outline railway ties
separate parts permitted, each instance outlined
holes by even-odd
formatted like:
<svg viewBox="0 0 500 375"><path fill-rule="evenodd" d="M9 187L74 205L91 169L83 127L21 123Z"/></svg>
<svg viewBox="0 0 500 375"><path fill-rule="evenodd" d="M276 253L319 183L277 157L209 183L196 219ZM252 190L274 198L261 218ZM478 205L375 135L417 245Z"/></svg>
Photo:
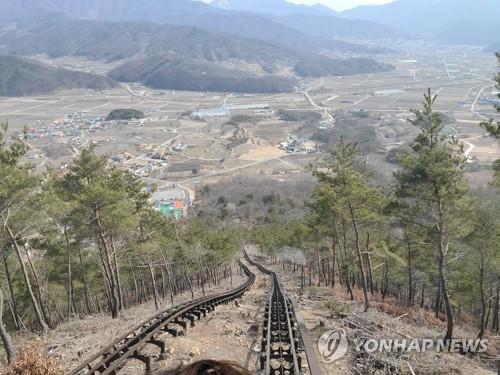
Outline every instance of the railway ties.
<svg viewBox="0 0 500 375"><path fill-rule="evenodd" d="M293 312L293 308L291 302L283 292L280 284L275 273L272 274L273 282L271 288L269 297L265 307L263 331L260 362L261 368L265 374L292 374L297 375L301 374L302 363L302 359L300 355L300 333L297 329L297 324Z"/></svg>
<svg viewBox="0 0 500 375"><path fill-rule="evenodd" d="M128 360L135 359L143 361L145 374L149 374L152 370L152 356L142 353L145 345L154 345L160 349L159 358L164 360L166 352L166 343L158 338L166 332L173 336L186 335L188 326L195 327L195 321L201 319L214 310L218 305L227 304L243 295L253 284L256 276L243 264L239 263L248 278L243 284L233 290L202 298L170 308L143 322L87 360L69 374L72 375L98 375L117 374L125 365Z"/></svg>
<svg viewBox="0 0 500 375"><path fill-rule="evenodd" d="M260 368L263 375L321 375L321 371L317 360L312 341L308 333L298 309L284 291L276 273L269 270L260 264L252 260L245 251L245 257L248 262L270 277L272 282L270 288L265 308L262 332L260 363Z"/></svg>

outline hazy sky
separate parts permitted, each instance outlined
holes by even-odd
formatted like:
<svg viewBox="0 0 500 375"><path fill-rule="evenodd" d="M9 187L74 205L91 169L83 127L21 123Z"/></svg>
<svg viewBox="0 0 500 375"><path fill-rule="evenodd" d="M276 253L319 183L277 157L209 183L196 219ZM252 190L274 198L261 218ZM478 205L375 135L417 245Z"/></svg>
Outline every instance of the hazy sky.
<svg viewBox="0 0 500 375"><path fill-rule="evenodd" d="M343 10L353 8L359 5L378 5L388 3L395 0L287 0L287 1L295 3L310 4L308 5L319 3L326 5L336 10Z"/></svg>

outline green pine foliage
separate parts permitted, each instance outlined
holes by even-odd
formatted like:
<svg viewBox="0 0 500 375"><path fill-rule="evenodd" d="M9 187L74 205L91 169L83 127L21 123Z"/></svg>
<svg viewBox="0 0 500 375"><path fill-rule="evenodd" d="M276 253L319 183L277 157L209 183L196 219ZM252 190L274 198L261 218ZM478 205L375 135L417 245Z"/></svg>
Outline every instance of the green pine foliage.
<svg viewBox="0 0 500 375"><path fill-rule="evenodd" d="M7 138L7 126L3 125L0 135L0 258L3 264L0 274L3 284L7 286L10 314L4 314L8 328L48 329L73 316L108 311L115 319L125 307L154 298L157 308L166 303L175 303L176 295L184 290L193 293L194 283L200 288L220 282L221 275L229 276L229 267L240 244L237 232L221 228L217 230L202 220L171 222L154 210L150 202L150 193L139 179L128 173L110 166L107 155L96 155L93 147L84 148L71 164L65 174L50 170L41 176L22 159L28 148L23 138L11 140Z"/></svg>

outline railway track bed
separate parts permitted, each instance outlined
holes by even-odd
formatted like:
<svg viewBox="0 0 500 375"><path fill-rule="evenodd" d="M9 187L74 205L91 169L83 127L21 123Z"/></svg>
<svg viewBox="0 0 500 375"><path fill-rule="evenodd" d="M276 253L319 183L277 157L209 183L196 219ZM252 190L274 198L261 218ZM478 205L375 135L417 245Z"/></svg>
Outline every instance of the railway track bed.
<svg viewBox="0 0 500 375"><path fill-rule="evenodd" d="M288 296L282 286L277 274L251 259L245 250L244 256L247 262L256 267L263 273L269 276L271 282L266 303L262 328L262 334L260 354L260 369L264 375L300 375L304 374L321 375L320 367L315 352L312 341L306 329L298 308Z"/></svg>
<svg viewBox="0 0 500 375"><path fill-rule="evenodd" d="M204 318L218 306L228 304L240 297L255 283L255 275L244 264L240 265L247 276L247 280L235 289L210 296L200 298L170 308L160 312L153 317L141 323L88 359L70 372L70 375L96 375L115 374L126 365L128 361L134 359L143 362L143 373L151 373L153 366L153 358L165 359L167 352L166 343L159 337L167 333L174 337L186 334L190 328L195 326L197 321ZM151 355L149 350L145 350L146 347L156 347L160 354Z"/></svg>
<svg viewBox="0 0 500 375"><path fill-rule="evenodd" d="M269 270L249 257L245 251L246 262L251 265L254 272L244 264L239 263L247 277L246 281L232 290L201 298L172 307L141 323L100 351L73 370L70 375L92 375L117 374L123 369L134 374L149 374L158 365L156 359L162 360L162 367L172 368L190 361L203 358L227 359L236 361L257 373L265 375L317 375L321 374L312 342L302 320L299 310L286 293L276 273ZM241 297L254 285L258 274L259 284L244 301L246 305L236 304L236 308L231 302ZM202 326L189 335L191 328L197 325ZM219 313L213 314L217 306L221 306Z"/></svg>

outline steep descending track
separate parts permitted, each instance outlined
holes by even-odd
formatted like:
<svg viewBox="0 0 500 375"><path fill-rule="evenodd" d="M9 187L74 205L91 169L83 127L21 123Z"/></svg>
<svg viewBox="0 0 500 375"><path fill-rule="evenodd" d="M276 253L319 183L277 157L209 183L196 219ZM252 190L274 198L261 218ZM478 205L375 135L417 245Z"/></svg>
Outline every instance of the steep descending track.
<svg viewBox="0 0 500 375"><path fill-rule="evenodd" d="M175 336L186 331L189 323L192 328L195 321L205 317L208 312L214 311L215 307L222 304L226 304L242 296L253 284L256 276L242 263L239 263L248 278L242 285L230 291L197 299L190 302L174 306L141 323L126 334L109 345L70 373L70 375L97 375L116 374L125 364L130 359L137 359L144 362L146 375L152 371L152 357L140 353L147 344L158 346L160 350L160 359L165 357L165 343L156 337L167 332Z"/></svg>
<svg viewBox="0 0 500 375"><path fill-rule="evenodd" d="M315 354L313 345L299 312L298 308L286 294L283 289L276 273L269 270L260 264L252 260L245 251L245 257L248 262L270 277L272 281L264 313L263 332L260 361L261 369L265 375L300 375L304 374L321 375L319 364ZM307 363L303 363L304 356Z"/></svg>

